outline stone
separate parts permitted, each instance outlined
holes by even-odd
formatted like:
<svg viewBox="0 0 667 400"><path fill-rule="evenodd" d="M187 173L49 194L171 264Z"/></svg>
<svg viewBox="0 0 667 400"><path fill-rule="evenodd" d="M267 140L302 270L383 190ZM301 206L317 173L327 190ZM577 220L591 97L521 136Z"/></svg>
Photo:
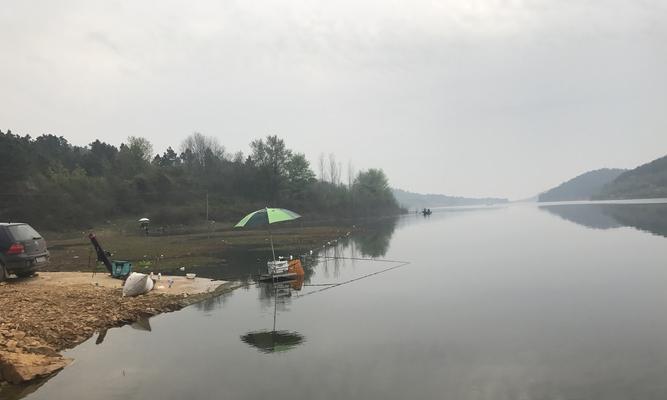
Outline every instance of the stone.
<svg viewBox="0 0 667 400"><path fill-rule="evenodd" d="M42 377L46 377L70 364L72 360L59 355L55 356L48 356L39 354L25 353L20 354L0 351L0 378L14 384L18 384Z"/></svg>
<svg viewBox="0 0 667 400"><path fill-rule="evenodd" d="M15 350L17 346L17 341L12 339L13 340L8 340L5 345L6 349L10 351L15 351Z"/></svg>
<svg viewBox="0 0 667 400"><path fill-rule="evenodd" d="M38 354L55 357L59 355L59 353L54 349L48 346L42 345L36 345L38 346L33 346L26 348L26 351L30 353Z"/></svg>

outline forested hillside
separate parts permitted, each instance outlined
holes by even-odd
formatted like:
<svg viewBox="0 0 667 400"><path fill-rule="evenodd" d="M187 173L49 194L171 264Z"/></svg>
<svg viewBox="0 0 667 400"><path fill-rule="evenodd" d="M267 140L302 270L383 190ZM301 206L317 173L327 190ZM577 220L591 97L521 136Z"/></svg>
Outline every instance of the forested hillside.
<svg viewBox="0 0 667 400"><path fill-rule="evenodd" d="M542 202L557 201L589 200L600 192L603 186L614 180L626 170L620 169L611 169L605 168L584 173L545 192L539 195L538 201Z"/></svg>
<svg viewBox="0 0 667 400"><path fill-rule="evenodd" d="M594 197L597 199L622 199L645 198L660 198L667 197L667 156L664 156L620 175L612 182L603 187L599 194Z"/></svg>
<svg viewBox="0 0 667 400"><path fill-rule="evenodd" d="M348 184L340 183L340 165L330 156L330 163L321 162L320 180L316 178L304 154L291 151L282 139L272 136L252 141L250 154L230 153L214 138L195 133L174 148L170 147L162 154L154 155L151 143L144 138L130 137L118 147L97 140L84 147L70 144L64 137L45 135L34 138L0 132L0 221L18 221L29 222L39 229L64 229L72 227L83 227L112 218L148 216L159 224L187 223L205 220L207 197L209 206L209 219L234 221L246 212L266 206L287 207L306 215L315 215L319 218L397 213L399 208L391 192L387 178L381 169L370 169L349 177Z"/></svg>

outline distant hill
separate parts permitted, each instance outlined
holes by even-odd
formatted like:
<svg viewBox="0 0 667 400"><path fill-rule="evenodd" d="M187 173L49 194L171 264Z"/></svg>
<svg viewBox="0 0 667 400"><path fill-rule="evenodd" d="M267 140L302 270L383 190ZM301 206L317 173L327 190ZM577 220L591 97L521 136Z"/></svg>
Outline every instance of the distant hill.
<svg viewBox="0 0 667 400"><path fill-rule="evenodd" d="M557 186L539 195L538 202L563 201L589 200L599 193L601 189L626 171L622 169L611 169L605 168L587 172Z"/></svg>
<svg viewBox="0 0 667 400"><path fill-rule="evenodd" d="M667 156L664 156L634 169L624 172L611 182L604 186L594 198L597 199L622 199L645 198L660 198L667 197Z"/></svg>
<svg viewBox="0 0 667 400"><path fill-rule="evenodd" d="M480 205L504 203L508 203L508 200L503 198L469 198L453 196L449 196L441 194L423 194L411 192L400 189L392 189L395 198L400 205L407 208L425 208L445 206Z"/></svg>

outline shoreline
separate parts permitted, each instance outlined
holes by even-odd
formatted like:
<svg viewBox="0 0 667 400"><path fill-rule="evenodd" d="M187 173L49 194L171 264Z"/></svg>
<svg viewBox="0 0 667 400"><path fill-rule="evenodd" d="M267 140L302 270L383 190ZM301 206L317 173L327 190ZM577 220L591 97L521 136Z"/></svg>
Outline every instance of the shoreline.
<svg viewBox="0 0 667 400"><path fill-rule="evenodd" d="M0 315L0 393L40 385L68 365L72 360L62 356L59 352L72 348L99 333L98 340L103 340L105 331L111 328L123 326L154 315L176 311L188 306L231 291L247 284L241 281L214 280L197 277L197 281L206 283L197 287L179 287L186 279L176 267L184 265L191 271L217 263L229 268L258 261L262 255L270 256L269 242L265 232L260 230L219 230L174 232L152 236L145 236L126 231L98 229L96 233L105 249L119 250L114 259L130 260L136 272L162 272L162 283L156 285L157 290L135 297L122 297L121 281L109 277L97 263L86 232L72 232L47 239L51 253L51 263L35 277L9 280L0 284L0 299L7 311ZM365 230L360 226L331 225L327 226L287 226L272 231L277 251L286 253L321 247L334 238ZM174 290L165 288L167 279L175 279Z"/></svg>
<svg viewBox="0 0 667 400"><path fill-rule="evenodd" d="M152 271L179 275L178 267L202 267L219 264L246 264L258 255L270 256L271 248L267 231L255 229L243 230L219 227L210 231L193 227L145 236L136 230L127 230L105 226L90 231L95 233L103 249L112 252L112 259L131 261L136 272ZM76 231L63 234L44 233L51 256L49 265L43 271L104 271L103 267L98 266L87 235L89 231L83 232ZM292 226L271 228L276 252L296 255L321 245L348 232L354 232L359 229L354 225L330 225L326 226Z"/></svg>
<svg viewBox="0 0 667 400"><path fill-rule="evenodd" d="M112 279L105 274L97 274L97 279L89 273L59 272L46 272L32 278L14 280L0 286L0 298L6 311L0 317L0 391L8 384L22 384L51 376L69 365L73 361L61 355L61 351L72 348L99 333L103 338L105 330L126 325L151 316L176 311L193 304L231 291L244 285L238 282L214 281L203 278L197 278L199 285L194 285L183 278L162 276L163 281L170 278L177 280L173 288L165 288L135 297L122 297L122 288L110 285L120 285L120 281Z"/></svg>

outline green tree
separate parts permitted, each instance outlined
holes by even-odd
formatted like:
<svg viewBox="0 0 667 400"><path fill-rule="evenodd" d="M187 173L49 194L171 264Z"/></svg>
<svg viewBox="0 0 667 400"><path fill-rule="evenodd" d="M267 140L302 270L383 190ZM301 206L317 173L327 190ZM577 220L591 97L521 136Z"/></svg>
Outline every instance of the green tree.
<svg viewBox="0 0 667 400"><path fill-rule="evenodd" d="M283 140L276 135L266 137L266 141L259 139L252 142L250 146L252 151L251 158L254 164L262 173L271 200L277 200L280 188L287 176L287 165L292 155L292 151L287 148Z"/></svg>
<svg viewBox="0 0 667 400"><path fill-rule="evenodd" d="M385 212L389 210L398 208L396 201L391 191L388 180L382 169L370 169L359 173L353 186L355 200L362 209L367 213L375 214Z"/></svg>
<svg viewBox="0 0 667 400"><path fill-rule="evenodd" d="M296 153L291 155L287 162L285 167L288 179L289 189L295 193L298 197L302 197L308 185L313 184L316 180L315 173L310 169L310 165L304 154L300 153Z"/></svg>
<svg viewBox="0 0 667 400"><path fill-rule="evenodd" d="M139 158L143 160L148 163L152 160L153 156L153 147L151 143L145 138L141 137L129 136L127 139L127 144L129 151L135 155L135 157Z"/></svg>

